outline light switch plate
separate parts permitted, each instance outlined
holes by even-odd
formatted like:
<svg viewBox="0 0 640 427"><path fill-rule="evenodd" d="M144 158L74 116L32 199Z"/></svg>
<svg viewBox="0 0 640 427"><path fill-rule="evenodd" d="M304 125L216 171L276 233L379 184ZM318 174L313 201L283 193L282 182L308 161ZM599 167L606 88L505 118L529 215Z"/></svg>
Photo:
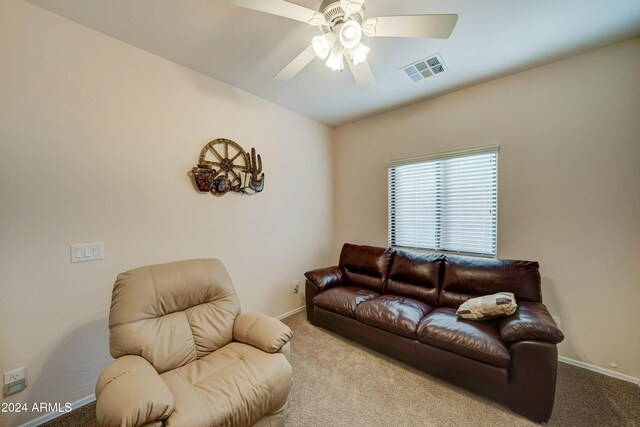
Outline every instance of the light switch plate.
<svg viewBox="0 0 640 427"><path fill-rule="evenodd" d="M89 261L99 260L104 259L104 246L102 241L97 243L81 244L72 244L70 247L71 258L71 262L74 263Z"/></svg>

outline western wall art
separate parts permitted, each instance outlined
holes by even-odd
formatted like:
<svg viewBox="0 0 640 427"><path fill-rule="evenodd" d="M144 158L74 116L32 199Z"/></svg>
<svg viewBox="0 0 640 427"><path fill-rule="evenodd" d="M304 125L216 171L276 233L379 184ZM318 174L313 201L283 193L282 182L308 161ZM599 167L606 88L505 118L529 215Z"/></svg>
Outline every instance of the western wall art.
<svg viewBox="0 0 640 427"><path fill-rule="evenodd" d="M245 194L254 194L262 191L264 187L264 173L262 173L262 163L261 156L256 154L255 148L251 148L251 154L247 153L240 145L230 139L218 138L205 145L200 154L197 166L191 170L197 187L200 192L210 192L215 195L223 195L230 191Z"/></svg>

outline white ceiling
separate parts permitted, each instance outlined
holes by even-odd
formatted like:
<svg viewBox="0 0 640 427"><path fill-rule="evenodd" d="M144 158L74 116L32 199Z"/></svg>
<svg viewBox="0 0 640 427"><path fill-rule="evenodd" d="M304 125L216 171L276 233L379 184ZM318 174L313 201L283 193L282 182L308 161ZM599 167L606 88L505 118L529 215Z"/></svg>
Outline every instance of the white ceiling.
<svg viewBox="0 0 640 427"><path fill-rule="evenodd" d="M198 71L331 126L335 126L470 85L536 66L581 52L640 35L640 0L454 0L366 0L367 16L444 13L459 14L457 26L449 40L390 38L367 39L365 43L371 47L369 60L378 84L367 90L359 90L347 68L342 72L332 72L317 59L290 82L278 82L272 77L309 44L318 29L296 21L232 6L225 0L29 0L34 4L133 45ZM450 71L413 83L399 68L439 52ZM301 5L316 9L322 0L294 0Z"/></svg>

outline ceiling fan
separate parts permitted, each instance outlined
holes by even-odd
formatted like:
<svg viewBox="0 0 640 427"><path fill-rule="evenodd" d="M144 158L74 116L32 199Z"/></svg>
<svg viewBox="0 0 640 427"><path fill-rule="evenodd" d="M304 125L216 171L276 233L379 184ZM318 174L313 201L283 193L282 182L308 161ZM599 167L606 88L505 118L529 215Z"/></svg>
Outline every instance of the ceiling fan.
<svg viewBox="0 0 640 427"><path fill-rule="evenodd" d="M345 60L351 71L358 86L362 89L375 85L375 79L367 60L370 48L361 42L363 35L370 37L393 37L436 38L445 39L449 37L455 26L458 18L457 14L395 16L374 17L366 18L365 13L364 0L324 0L317 11L283 0L230 0L231 3L241 7L285 17L319 27L321 34L313 38L311 45L302 52L278 73L274 78L284 81L290 80L317 57L321 58L329 69L343 71Z"/></svg>

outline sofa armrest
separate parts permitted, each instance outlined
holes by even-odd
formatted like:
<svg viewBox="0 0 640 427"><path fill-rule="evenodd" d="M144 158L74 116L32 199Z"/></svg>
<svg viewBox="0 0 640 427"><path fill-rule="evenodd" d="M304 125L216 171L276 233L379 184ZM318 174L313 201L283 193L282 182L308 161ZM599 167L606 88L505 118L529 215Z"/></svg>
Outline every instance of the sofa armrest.
<svg viewBox="0 0 640 427"><path fill-rule="evenodd" d="M233 329L233 337L235 341L250 345L268 353L273 353L277 352L291 339L292 331L282 322L272 317L258 313L242 313L236 317Z"/></svg>
<svg viewBox="0 0 640 427"><path fill-rule="evenodd" d="M544 305L540 303L520 302L516 311L513 315L503 318L500 322L499 329L502 340L506 343L510 344L518 341L531 340L545 341L551 343L556 344L560 342L564 339L564 335L557 326L547 309Z"/></svg>
<svg viewBox="0 0 640 427"><path fill-rule="evenodd" d="M96 411L98 425L105 427L138 427L168 418L174 410L174 397L166 384L150 363L140 356L128 355L119 358L110 364L101 374L96 385L96 396L97 400Z"/></svg>
<svg viewBox="0 0 640 427"><path fill-rule="evenodd" d="M346 284L346 275L343 267L339 266L330 267L313 270L305 273L305 277L315 285L319 292L321 292L328 289Z"/></svg>

